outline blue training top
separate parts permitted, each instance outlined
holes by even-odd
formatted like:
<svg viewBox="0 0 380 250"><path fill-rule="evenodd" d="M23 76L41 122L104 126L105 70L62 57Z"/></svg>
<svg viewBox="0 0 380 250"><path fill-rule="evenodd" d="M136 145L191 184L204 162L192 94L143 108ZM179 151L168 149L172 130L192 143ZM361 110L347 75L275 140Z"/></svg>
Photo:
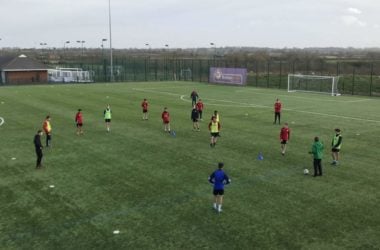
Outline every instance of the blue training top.
<svg viewBox="0 0 380 250"><path fill-rule="evenodd" d="M225 172L221 169L218 169L212 173L209 177L208 179L210 183L214 184L214 190L223 190L225 184L229 184L231 181Z"/></svg>

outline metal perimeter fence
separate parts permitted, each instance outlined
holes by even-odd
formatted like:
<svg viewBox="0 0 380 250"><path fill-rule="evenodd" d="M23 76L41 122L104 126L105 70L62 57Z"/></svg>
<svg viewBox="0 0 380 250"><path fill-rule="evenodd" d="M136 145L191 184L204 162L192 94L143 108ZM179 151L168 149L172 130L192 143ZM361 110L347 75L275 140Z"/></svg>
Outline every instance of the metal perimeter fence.
<svg viewBox="0 0 380 250"><path fill-rule="evenodd" d="M287 80L288 74L320 75L329 76L339 76L338 89L340 93L354 95L380 96L380 61L371 62L349 61L326 60L306 61L283 61L279 60L261 61L230 61L216 58L208 60L202 59L180 59L174 58L162 59L140 58L119 58L115 57L113 61L113 81L118 82L161 81L171 81L171 80L204 82L208 82L210 67L222 67L247 68L248 75L247 80L247 85L259 87L285 89L287 88ZM104 59L102 62L90 61L83 63L72 63L59 66L66 68L79 68L90 71L95 82L109 82L111 78L110 62Z"/></svg>

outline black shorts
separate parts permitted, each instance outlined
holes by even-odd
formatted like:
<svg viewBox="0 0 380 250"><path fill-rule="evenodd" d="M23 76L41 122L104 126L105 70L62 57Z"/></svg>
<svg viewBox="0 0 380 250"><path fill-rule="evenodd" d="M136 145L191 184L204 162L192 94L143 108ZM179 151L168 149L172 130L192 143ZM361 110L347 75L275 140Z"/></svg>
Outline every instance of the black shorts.
<svg viewBox="0 0 380 250"><path fill-rule="evenodd" d="M211 133L211 136L214 137L219 137L219 132L215 133Z"/></svg>
<svg viewBox="0 0 380 250"><path fill-rule="evenodd" d="M333 147L331 151L334 152L340 152L340 149L334 148Z"/></svg>
<svg viewBox="0 0 380 250"><path fill-rule="evenodd" d="M106 124L107 123L110 123L111 121L111 119L105 119Z"/></svg>
<svg viewBox="0 0 380 250"><path fill-rule="evenodd" d="M213 192L214 195L224 195L224 189L214 189Z"/></svg>
<svg viewBox="0 0 380 250"><path fill-rule="evenodd" d="M83 125L83 123L77 123L76 126L78 127L82 127Z"/></svg>
<svg viewBox="0 0 380 250"><path fill-rule="evenodd" d="M193 119L195 118L192 119L193 122L195 122L193 123L198 122L198 118Z"/></svg>
<svg viewBox="0 0 380 250"><path fill-rule="evenodd" d="M283 145L287 144L287 140L283 140L282 139L281 144L285 144Z"/></svg>
<svg viewBox="0 0 380 250"><path fill-rule="evenodd" d="M147 113L148 111L149 110L143 109L143 113Z"/></svg>

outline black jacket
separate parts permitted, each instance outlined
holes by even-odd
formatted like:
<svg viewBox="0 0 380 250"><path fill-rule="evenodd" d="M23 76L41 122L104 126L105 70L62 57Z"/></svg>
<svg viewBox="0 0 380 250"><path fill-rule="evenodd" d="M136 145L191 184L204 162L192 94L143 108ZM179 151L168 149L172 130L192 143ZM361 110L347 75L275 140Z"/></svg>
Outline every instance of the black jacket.
<svg viewBox="0 0 380 250"><path fill-rule="evenodd" d="M36 134L34 137L34 144L36 149L40 149L42 148L41 139L39 134Z"/></svg>

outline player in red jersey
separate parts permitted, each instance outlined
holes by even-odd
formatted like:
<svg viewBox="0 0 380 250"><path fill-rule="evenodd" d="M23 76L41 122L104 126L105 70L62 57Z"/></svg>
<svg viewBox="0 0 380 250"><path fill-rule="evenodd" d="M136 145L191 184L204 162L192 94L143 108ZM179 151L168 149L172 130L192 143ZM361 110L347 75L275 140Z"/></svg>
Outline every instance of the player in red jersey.
<svg viewBox="0 0 380 250"><path fill-rule="evenodd" d="M277 97L275 104L274 103L274 108L275 118L273 124L276 124L278 118L278 124L280 124L281 113L282 105L282 104L278 98Z"/></svg>
<svg viewBox="0 0 380 250"><path fill-rule="evenodd" d="M78 108L78 112L76 114L75 119L77 130L77 135L83 134L83 128L82 130L83 124L83 115L80 108L79 110Z"/></svg>
<svg viewBox="0 0 380 250"><path fill-rule="evenodd" d="M280 135L280 140L282 153L283 157L285 154L287 142L289 141L290 137L290 128L288 127L288 123L285 123L283 127L281 128Z"/></svg>
<svg viewBox="0 0 380 250"><path fill-rule="evenodd" d="M167 107L165 107L163 112L162 115L161 115L164 127L164 131L170 133L170 115L168 111L167 112Z"/></svg>
<svg viewBox="0 0 380 250"><path fill-rule="evenodd" d="M148 107L149 105L147 99L144 99L142 103L141 102L141 106L143 110L143 115L142 119L144 120L148 120Z"/></svg>
<svg viewBox="0 0 380 250"><path fill-rule="evenodd" d="M199 99L196 105L196 109L198 110L199 115L199 119L202 120L203 120L202 118L202 114L204 106L204 105L201 99Z"/></svg>

